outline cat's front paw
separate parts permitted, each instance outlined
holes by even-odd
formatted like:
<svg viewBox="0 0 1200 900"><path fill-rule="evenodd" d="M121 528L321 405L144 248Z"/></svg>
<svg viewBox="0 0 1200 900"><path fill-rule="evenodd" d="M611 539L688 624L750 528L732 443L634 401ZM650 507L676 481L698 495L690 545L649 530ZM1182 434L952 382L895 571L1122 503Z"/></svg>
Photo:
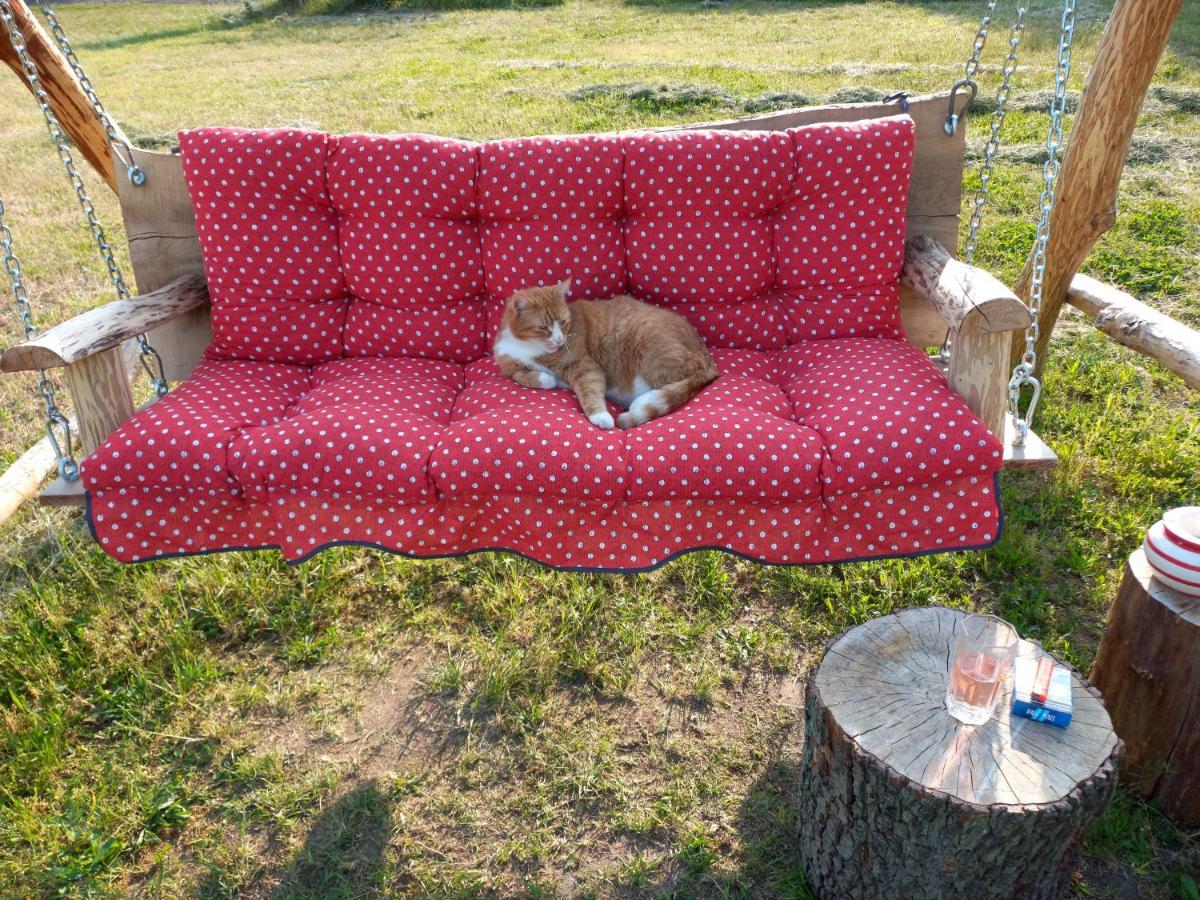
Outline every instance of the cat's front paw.
<svg viewBox="0 0 1200 900"><path fill-rule="evenodd" d="M615 424L613 417L608 411L602 411L588 416L590 422L597 427L603 430L609 430L614 428Z"/></svg>
<svg viewBox="0 0 1200 900"><path fill-rule="evenodd" d="M557 381L555 377L548 372L538 371L536 374L536 387L544 389L550 389L556 387Z"/></svg>

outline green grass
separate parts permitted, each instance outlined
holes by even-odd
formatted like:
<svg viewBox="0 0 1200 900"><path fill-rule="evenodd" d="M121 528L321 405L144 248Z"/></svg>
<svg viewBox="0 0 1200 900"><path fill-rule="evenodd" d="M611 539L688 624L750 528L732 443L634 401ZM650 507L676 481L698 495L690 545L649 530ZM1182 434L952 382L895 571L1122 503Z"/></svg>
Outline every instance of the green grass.
<svg viewBox="0 0 1200 900"><path fill-rule="evenodd" d="M0 880L8 894L341 897L396 893L438 897L619 895L806 896L793 851L802 675L825 641L845 627L903 606L937 602L1001 613L1082 668L1090 665L1125 556L1165 507L1200 500L1200 400L1155 364L1121 350L1069 312L1056 334L1038 426L1063 459L1053 475L1004 475L1007 535L988 553L808 569L765 568L706 552L640 577L561 575L502 555L422 564L360 550L336 550L291 568L270 552L119 567L93 547L77 513L28 508L3 529L0 569ZM205 123L310 125L336 130L420 130L475 138L674 123L816 101L945 88L961 69L978 9L959 3L621 2L402 4L339 16L297 16L285 8L156 4L68 5L60 13L114 114L141 143L170 147L175 128ZM1121 217L1086 267L1192 324L1200 324L1200 181L1195 148L1200 140L1200 10L1188 5L1158 73L1121 191ZM0 100L0 184L43 323L100 302L109 293L32 103L7 74ZM1200 878L1200 834L1176 826L1125 792L1088 838L1077 884L1080 895L1194 898ZM1052 4L1035 4L1004 155L976 260L1012 280L1033 238L1043 97L1055 37ZM0 382L0 465L39 435L29 380ZM1083 4L1072 89L1080 88L1106 8ZM112 198L88 178L118 248L123 240ZM970 118L970 145L981 148L987 115ZM313 0L302 12L347 10L346 4ZM4 310L0 328L15 339L16 320ZM987 67L982 93L995 92L994 66Z"/></svg>

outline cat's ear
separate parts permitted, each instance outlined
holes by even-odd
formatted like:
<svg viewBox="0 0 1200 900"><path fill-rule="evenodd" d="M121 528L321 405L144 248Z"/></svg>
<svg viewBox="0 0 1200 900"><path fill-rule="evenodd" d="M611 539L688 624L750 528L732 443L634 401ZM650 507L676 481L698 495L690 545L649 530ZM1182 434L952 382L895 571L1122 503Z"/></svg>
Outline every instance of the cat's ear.
<svg viewBox="0 0 1200 900"><path fill-rule="evenodd" d="M565 303L570 292L571 284L571 278L569 277L554 286L554 293L557 298Z"/></svg>
<svg viewBox="0 0 1200 900"><path fill-rule="evenodd" d="M527 297L523 295L515 295L512 304L514 311L519 314L529 307L529 301Z"/></svg>

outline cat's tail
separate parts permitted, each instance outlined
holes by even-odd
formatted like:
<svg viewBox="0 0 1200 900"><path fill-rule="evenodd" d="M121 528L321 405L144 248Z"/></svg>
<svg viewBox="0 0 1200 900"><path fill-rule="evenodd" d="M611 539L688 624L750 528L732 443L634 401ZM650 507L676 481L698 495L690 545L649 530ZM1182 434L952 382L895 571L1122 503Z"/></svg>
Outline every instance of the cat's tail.
<svg viewBox="0 0 1200 900"><path fill-rule="evenodd" d="M685 378L644 393L637 397L631 405L628 411L618 416L617 425L623 429L627 429L665 415L680 407L706 386L716 379L719 373L714 364L710 362L694 373Z"/></svg>

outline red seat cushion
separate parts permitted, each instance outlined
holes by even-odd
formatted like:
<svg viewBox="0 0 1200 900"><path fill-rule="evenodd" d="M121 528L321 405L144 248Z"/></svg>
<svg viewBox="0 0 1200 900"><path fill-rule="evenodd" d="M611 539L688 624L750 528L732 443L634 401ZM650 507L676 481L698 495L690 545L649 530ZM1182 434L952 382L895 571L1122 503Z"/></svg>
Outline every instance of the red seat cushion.
<svg viewBox="0 0 1200 900"><path fill-rule="evenodd" d="M501 376L491 360L482 361L468 369L468 384L455 405L452 420L431 463L434 482L442 495L457 498L477 498L514 494L547 498L585 496L593 501L615 503L625 498L624 438L620 431L601 431L588 421L571 391L543 390L522 387Z"/></svg>
<svg viewBox="0 0 1200 900"><path fill-rule="evenodd" d="M277 423L310 387L310 370L306 367L237 360L203 360L183 384L123 424L83 464L84 480L90 490L134 488L228 491L239 487L228 463L228 448L243 430Z"/></svg>
<svg viewBox="0 0 1200 900"><path fill-rule="evenodd" d="M430 497L433 489L428 477L428 460L446 425L462 380L461 367L451 363L425 360L368 358L336 360L313 368L309 390L272 423L244 430L229 446L230 468L246 491L318 491L362 497L386 497L410 500Z"/></svg>
<svg viewBox="0 0 1200 900"><path fill-rule="evenodd" d="M803 343L781 352L777 361L779 383L791 401L796 419L819 433L827 454L822 474L825 496L888 487L929 485L968 475L989 475L1000 468L1003 446L968 409L923 352L902 340L844 339Z"/></svg>

